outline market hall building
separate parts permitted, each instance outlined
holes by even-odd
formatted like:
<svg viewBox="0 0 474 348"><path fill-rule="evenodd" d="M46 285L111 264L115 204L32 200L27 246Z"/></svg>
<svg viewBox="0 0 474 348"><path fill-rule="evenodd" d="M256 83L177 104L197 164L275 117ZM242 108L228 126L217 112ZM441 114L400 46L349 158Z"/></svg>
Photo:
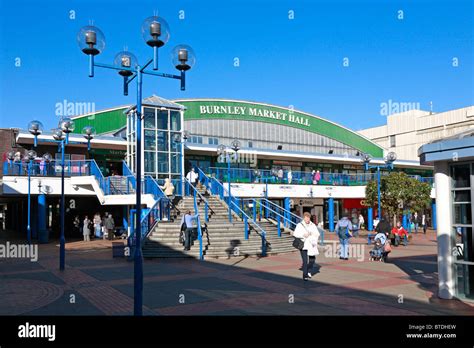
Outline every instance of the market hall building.
<svg viewBox="0 0 474 348"><path fill-rule="evenodd" d="M265 197L298 215L309 211L317 222L323 222L325 228L332 229L344 210L363 214L366 221L373 221L373 210L364 206L365 184L375 176L371 173L365 173L360 160L360 154L370 154L374 164L383 164L386 150L367 138L345 127L320 117L285 107L247 101L212 99L183 99L171 101L154 95L143 100L142 141L142 173L162 184L167 177L175 184L177 196L183 194L182 177L194 167L223 182L231 181L232 195L240 198ZM92 215L96 212L112 211L124 228L128 228L135 195L130 191L128 183L123 184L123 178L134 174L136 165L135 132L136 113L133 106L127 105L75 117L75 132L79 133L86 124L96 128L98 136L92 140L89 152L85 141L66 150L69 162L67 200L75 199L75 203L89 199L79 212L76 205L70 205L67 220L71 221L74 215ZM25 175L15 176L4 168L2 201L7 201L4 206L21 204L14 209L23 210L26 191ZM394 167L423 181L432 182L432 167L415 161L397 160ZM58 192L54 183L48 184L48 178L34 177L35 185L40 181L53 189L45 193L48 228L53 228L57 213ZM34 137L26 131L19 130L15 137L15 146L30 148ZM108 185L101 187L87 171L89 165L97 166ZM219 145L224 145L233 159L230 172L226 158L219 154ZM58 150L39 147L38 156L47 151L54 153ZM149 207L153 205L153 197L149 196L142 201ZM237 153L231 146L235 139L241 141ZM319 180L315 184L313 172L320 171ZM7 225L13 222L8 217L9 207L5 216ZM76 134L76 140L80 143L81 134ZM185 130L191 134L185 140ZM282 178L277 174L282 169ZM37 189L31 194L38 195Z"/></svg>

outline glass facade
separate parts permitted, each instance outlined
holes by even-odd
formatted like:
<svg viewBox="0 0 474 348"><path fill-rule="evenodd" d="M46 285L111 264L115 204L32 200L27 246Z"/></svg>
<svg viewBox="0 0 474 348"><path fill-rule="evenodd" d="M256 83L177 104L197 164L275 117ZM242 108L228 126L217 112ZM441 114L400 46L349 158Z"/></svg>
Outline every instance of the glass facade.
<svg viewBox="0 0 474 348"><path fill-rule="evenodd" d="M143 146L142 150L143 156L143 174L152 176L162 182L163 179L168 178L175 180L179 180L182 166L181 151L182 151L181 144L175 136L182 134L182 116L181 111L162 107L151 107L145 106L143 109ZM129 120L127 126L127 132L128 146L127 157L129 165L135 173L136 172L135 163L135 116L129 116Z"/></svg>
<svg viewBox="0 0 474 348"><path fill-rule="evenodd" d="M472 213L472 198L474 195L474 163L459 163L461 164L451 165L451 193L453 209L453 233L455 240L455 245L453 252L455 257L455 261L457 276L457 292L459 297L464 298L474 299L474 246Z"/></svg>

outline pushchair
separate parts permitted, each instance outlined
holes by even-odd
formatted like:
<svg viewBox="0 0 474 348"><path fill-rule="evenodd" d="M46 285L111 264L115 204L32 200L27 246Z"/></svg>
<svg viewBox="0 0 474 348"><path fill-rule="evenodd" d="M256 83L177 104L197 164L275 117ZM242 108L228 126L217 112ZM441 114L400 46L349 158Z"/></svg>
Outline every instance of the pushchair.
<svg viewBox="0 0 474 348"><path fill-rule="evenodd" d="M391 245L390 240L386 240L384 244L380 239L376 239L378 240L375 240L374 248L368 253L370 254L369 261L375 261L386 262L387 260L388 254L390 253L391 249Z"/></svg>

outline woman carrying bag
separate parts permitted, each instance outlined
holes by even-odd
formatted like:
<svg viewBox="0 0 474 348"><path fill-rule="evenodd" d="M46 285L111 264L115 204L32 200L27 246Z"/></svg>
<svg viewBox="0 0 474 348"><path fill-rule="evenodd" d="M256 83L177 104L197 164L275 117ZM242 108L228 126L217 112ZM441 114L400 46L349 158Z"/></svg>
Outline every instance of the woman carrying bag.
<svg viewBox="0 0 474 348"><path fill-rule="evenodd" d="M316 255L320 254L319 253L317 247L319 237L320 233L315 224L311 220L311 216L309 212L305 212L304 217L302 222L298 223L293 234L295 238L293 245L295 248L299 249L303 264L302 270L303 272L303 280L307 282L312 275L311 272L313 269L315 262Z"/></svg>

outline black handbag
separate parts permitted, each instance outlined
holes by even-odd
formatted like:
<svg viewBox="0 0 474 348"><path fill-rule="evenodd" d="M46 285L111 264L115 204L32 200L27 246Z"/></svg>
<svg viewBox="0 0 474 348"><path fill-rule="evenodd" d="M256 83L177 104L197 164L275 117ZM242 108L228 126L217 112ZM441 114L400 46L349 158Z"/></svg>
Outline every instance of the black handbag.
<svg viewBox="0 0 474 348"><path fill-rule="evenodd" d="M304 246L304 242L299 238L296 238L295 236L293 243L292 242L293 247L294 247L299 250L302 250Z"/></svg>

